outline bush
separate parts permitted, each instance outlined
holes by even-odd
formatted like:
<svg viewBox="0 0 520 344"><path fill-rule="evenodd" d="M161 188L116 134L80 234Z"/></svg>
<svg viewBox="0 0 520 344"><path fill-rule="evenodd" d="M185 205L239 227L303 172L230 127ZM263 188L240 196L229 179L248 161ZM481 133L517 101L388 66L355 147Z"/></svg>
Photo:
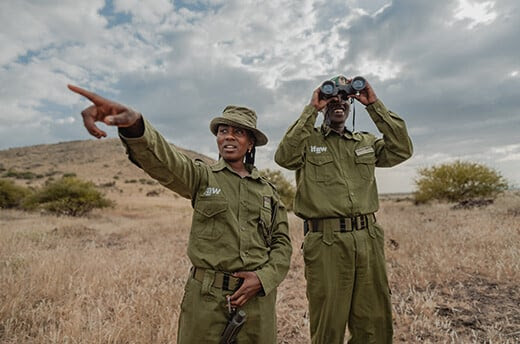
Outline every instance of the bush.
<svg viewBox="0 0 520 344"><path fill-rule="evenodd" d="M17 179L22 179L26 180L39 179L45 177L41 174L36 174L32 172L28 171L22 172L18 172L14 170L9 170L2 176L5 177L9 177Z"/></svg>
<svg viewBox="0 0 520 344"><path fill-rule="evenodd" d="M25 199L23 204L24 208L29 210L34 209L43 209L59 215L82 216L96 208L103 208L113 206L113 202L105 198L95 187L93 183L80 180L74 177L64 177L46 185L41 189Z"/></svg>
<svg viewBox="0 0 520 344"><path fill-rule="evenodd" d="M490 198L494 198L500 193L508 188L508 183L498 172L482 164L468 162L456 161L455 162L443 164L428 168L418 169L419 177L415 182L417 189L414 196L417 203L423 203L432 200L437 200L453 202L458 202L471 199Z"/></svg>
<svg viewBox="0 0 520 344"><path fill-rule="evenodd" d="M295 194L295 188L292 183L285 178L280 170L275 170L265 169L259 171L261 175L271 182L275 186L278 193L283 203L287 208L287 209L292 211Z"/></svg>
<svg viewBox="0 0 520 344"><path fill-rule="evenodd" d="M26 196L30 194L30 189L17 185L13 182L9 180L0 179L0 208L15 208L20 206L23 200Z"/></svg>

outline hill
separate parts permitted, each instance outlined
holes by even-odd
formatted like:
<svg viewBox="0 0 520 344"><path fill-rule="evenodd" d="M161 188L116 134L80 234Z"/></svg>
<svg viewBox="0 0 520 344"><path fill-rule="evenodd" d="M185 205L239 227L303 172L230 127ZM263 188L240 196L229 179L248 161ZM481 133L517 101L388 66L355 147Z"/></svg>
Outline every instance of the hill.
<svg viewBox="0 0 520 344"><path fill-rule="evenodd" d="M19 183L30 185L37 185L51 178L55 178L65 174L74 174L83 179L89 180L100 186L110 185L115 187L135 183L147 186L157 184L151 178L130 162L119 139L111 139L74 141L7 149L0 151L0 177L10 177ZM201 154L175 146L179 150L192 158L197 158L209 163L215 160Z"/></svg>
<svg viewBox="0 0 520 344"><path fill-rule="evenodd" d="M95 210L88 217L76 218L0 209L0 343L175 343L177 323L185 283L191 264L186 255L186 246L189 238L192 210L190 202L163 188L128 161L117 139L70 142L0 150L0 173L21 184L36 185L70 172L93 182L116 204L114 208ZM408 343L520 343L520 288L520 192L513 191L502 196L490 206L470 209L453 209L452 205L440 203L415 206L406 195L390 195L382 199L377 218L385 231L384 243L394 316L395 342ZM300 249L303 237L301 220L289 213L289 227L294 249L289 273L278 289L277 315L279 343L294 344L310 342L303 259ZM193 152L185 151L188 155L208 159Z"/></svg>

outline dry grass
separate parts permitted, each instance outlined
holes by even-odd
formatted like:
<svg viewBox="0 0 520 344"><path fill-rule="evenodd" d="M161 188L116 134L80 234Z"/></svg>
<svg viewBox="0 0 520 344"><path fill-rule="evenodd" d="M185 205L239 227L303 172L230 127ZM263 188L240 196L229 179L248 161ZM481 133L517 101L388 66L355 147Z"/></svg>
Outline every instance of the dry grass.
<svg viewBox="0 0 520 344"><path fill-rule="evenodd" d="M16 155L16 149L0 153L0 159L5 169L13 166L41 173L58 167L65 172L74 172L99 184L116 182L105 189L108 197L117 203L116 208L95 212L87 218L68 218L0 209L0 343L171 343L176 341L177 319L185 281L190 264L185 254L191 215L189 202L146 182L129 183L124 181L145 178L136 168L126 166L118 146L114 145L114 153L97 141L75 145L100 145L106 153L93 152L103 159L94 159L83 153L76 155L59 145L43 149L40 157L31 153ZM520 195L510 193L488 207L468 210L454 210L448 205L415 206L407 200L385 199L377 218L386 230L386 254L393 301L396 342L417 343L520 343L520 289ZM309 343L302 255L299 248L302 240L301 221L291 215L290 224L294 248L291 270L279 289L278 312L279 343ZM48 151L60 149L65 152L60 161ZM145 196L151 191L157 191L154 197Z"/></svg>

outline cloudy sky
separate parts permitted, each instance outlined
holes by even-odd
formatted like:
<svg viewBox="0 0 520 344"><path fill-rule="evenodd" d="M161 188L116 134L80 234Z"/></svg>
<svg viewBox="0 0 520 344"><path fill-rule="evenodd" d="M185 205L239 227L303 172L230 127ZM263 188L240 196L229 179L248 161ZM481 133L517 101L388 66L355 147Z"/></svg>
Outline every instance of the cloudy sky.
<svg viewBox="0 0 520 344"><path fill-rule="evenodd" d="M279 1L229 0L90 0L0 1L0 119L0 149L90 138L82 126L79 113L89 103L66 89L68 83L76 84L139 110L173 143L217 158L215 140L208 130L209 119L219 114L228 103L253 107L259 115L259 126L270 138L269 146L258 150L257 166L276 168L272 159L277 145L287 128L299 115L314 89L324 80L338 74L350 76L362 75L370 81L380 99L406 120L415 148L415 157L397 167L378 170L380 192L412 191L417 169L457 159L479 162L495 168L516 186L520 186L520 33L519 2L515 0L486 1L470 0L447 1L383 0L292 0ZM359 103L356 107L356 129L378 132ZM117 136L115 129L108 129L111 137Z"/></svg>

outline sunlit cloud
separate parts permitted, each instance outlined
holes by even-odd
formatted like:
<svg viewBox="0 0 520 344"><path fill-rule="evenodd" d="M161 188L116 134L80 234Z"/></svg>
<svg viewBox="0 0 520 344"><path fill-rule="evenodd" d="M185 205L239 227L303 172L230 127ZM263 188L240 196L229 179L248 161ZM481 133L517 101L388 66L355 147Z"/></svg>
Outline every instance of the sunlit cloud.
<svg viewBox="0 0 520 344"><path fill-rule="evenodd" d="M71 124L76 122L76 120L75 118L70 116L71 117L61 118L56 120L55 122L58 124L62 125L67 124Z"/></svg>
<svg viewBox="0 0 520 344"><path fill-rule="evenodd" d="M338 74L367 76L383 103L406 120L414 146L415 156L400 166L385 171L379 181L379 191L410 188L409 177L416 168L458 159L481 161L496 167L520 183L517 130L520 123L520 102L515 91L519 89L518 46L512 43L519 34L517 0L435 2L374 0L295 0L264 2L249 0L149 0L95 0L84 2L69 0L28 1L0 1L0 47L0 108L0 148L90 138L81 124L80 111L90 102L67 90L66 84L73 83L140 110L172 143L216 157L215 142L207 127L207 122L228 104L242 104L254 108L259 116L259 127L269 135L270 143L257 152L258 167L274 167L273 154L286 129L296 120L317 86L324 80ZM356 129L382 135L359 103L356 107ZM107 127L108 136L116 137L118 132ZM324 119L320 114L315 124L319 126Z"/></svg>
<svg viewBox="0 0 520 344"><path fill-rule="evenodd" d="M497 18L497 14L494 10L495 2L491 1L480 2L472 0L459 0L459 7L455 10L454 19L458 21L468 20L468 26L467 24L468 29L472 29L481 24L488 25L492 23Z"/></svg>
<svg viewBox="0 0 520 344"><path fill-rule="evenodd" d="M358 69L366 71L370 74L376 76L379 80L384 81L396 78L399 74L401 70L399 63L387 60L380 60L368 57L366 57L361 59L361 62Z"/></svg>

